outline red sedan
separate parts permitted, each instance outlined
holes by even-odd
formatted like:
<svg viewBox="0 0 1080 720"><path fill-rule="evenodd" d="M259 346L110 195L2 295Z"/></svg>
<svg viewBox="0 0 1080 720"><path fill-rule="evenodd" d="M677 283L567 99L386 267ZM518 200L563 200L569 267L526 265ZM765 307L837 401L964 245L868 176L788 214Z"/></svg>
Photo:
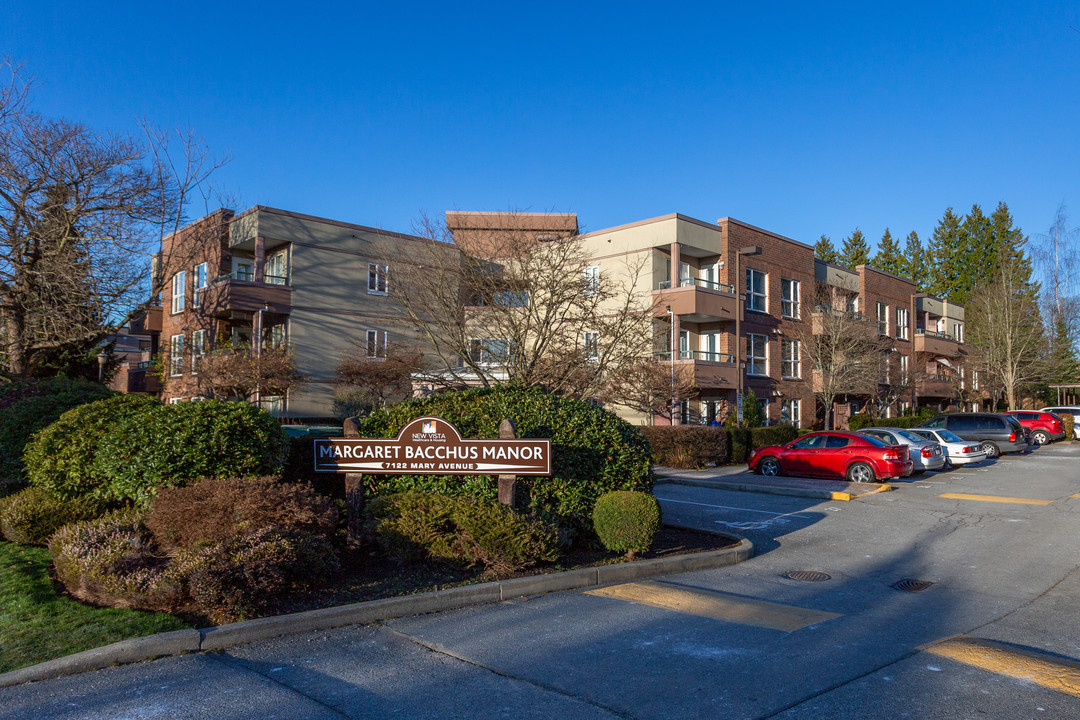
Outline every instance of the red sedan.
<svg viewBox="0 0 1080 720"><path fill-rule="evenodd" d="M852 482L874 482L911 475L913 466L907 445L889 445L873 437L854 433L829 431L810 433L784 445L763 447L753 451L749 460L750 469L759 474L770 476L785 474L818 477L840 477Z"/></svg>
<svg viewBox="0 0 1080 720"><path fill-rule="evenodd" d="M1033 442L1040 445L1046 444L1055 440L1060 440L1065 437L1064 426L1060 418L1053 413L1038 411L1006 411L1006 413L1016 418L1024 428L1030 429Z"/></svg>

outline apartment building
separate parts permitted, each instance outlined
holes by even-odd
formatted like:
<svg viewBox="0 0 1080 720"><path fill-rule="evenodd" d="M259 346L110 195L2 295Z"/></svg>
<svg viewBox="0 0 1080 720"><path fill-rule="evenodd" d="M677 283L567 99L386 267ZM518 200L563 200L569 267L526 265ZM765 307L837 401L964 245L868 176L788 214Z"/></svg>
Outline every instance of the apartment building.
<svg viewBox="0 0 1080 720"><path fill-rule="evenodd" d="M211 394L199 372L200 362L213 348L225 343L263 348L288 344L298 368L308 381L286 397L259 397L259 405L283 418L329 417L332 412L337 364L344 353L361 352L373 358L385 357L387 347L396 342L422 345L416 328L389 293L395 263L408 263L419 243L433 245L432 240L258 205L238 214L222 209L191 224L166 240L154 269L164 281L161 297L161 342L166 369L162 397L167 403L201 399Z"/></svg>

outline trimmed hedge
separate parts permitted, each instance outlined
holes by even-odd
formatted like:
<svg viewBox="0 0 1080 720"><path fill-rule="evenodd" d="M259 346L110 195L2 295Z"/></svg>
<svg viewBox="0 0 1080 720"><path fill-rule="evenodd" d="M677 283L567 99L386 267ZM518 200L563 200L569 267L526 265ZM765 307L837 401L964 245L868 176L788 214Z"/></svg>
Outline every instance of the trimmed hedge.
<svg viewBox="0 0 1080 720"><path fill-rule="evenodd" d="M386 551L405 560L422 561L430 557L462 562L470 566L482 565L488 574L503 575L532 566L541 561L555 561L559 556L555 529L544 523L524 518L510 508L487 501L420 492L408 492L378 497L368 503L369 525Z"/></svg>
<svg viewBox="0 0 1080 720"><path fill-rule="evenodd" d="M1070 413L1062 413L1059 417L1061 418L1065 435L1064 440L1073 440L1075 436L1074 434L1075 420L1074 416Z"/></svg>
<svg viewBox="0 0 1080 720"><path fill-rule="evenodd" d="M855 431L870 427L910 428L915 426L922 422L925 418L916 416L904 416L893 418L880 418L874 419L866 414L861 413L850 416L849 420L849 427L851 431Z"/></svg>
<svg viewBox="0 0 1080 720"><path fill-rule="evenodd" d="M644 426L640 428L652 449L652 460L656 464L674 468L700 468L710 465L724 465L730 456L730 436L726 428L694 425L677 425L675 426Z"/></svg>
<svg viewBox="0 0 1080 720"><path fill-rule="evenodd" d="M161 402L149 396L136 394L122 394L110 398L88 403L64 412L54 423L36 433L26 447L24 458L29 480L32 485L44 488L61 497L74 497L99 494L106 477L94 472L94 461L99 445L117 424L131 417L141 416L152 408L161 407Z"/></svg>
<svg viewBox="0 0 1080 720"><path fill-rule="evenodd" d="M23 458L25 447L33 434L56 420L67 410L86 403L112 396L113 392L104 386L94 383L66 378L53 378L48 380L13 383L5 387L0 397L0 484L23 484L26 480Z"/></svg>
<svg viewBox="0 0 1080 720"><path fill-rule="evenodd" d="M589 531L594 500L607 491L621 489L651 492L653 480L649 447L640 429L626 423L613 413L586 403L550 394L540 388L504 385L446 393L378 409L360 423L362 437L396 437L402 426L421 416L439 416L454 424L465 438L497 438L500 420L508 418L516 423L518 437L551 438L553 451L552 476L518 482L526 491L526 506L543 521L554 522L576 534ZM369 490L380 495L416 490L493 501L497 496L496 480L490 476L372 476L369 482Z"/></svg>
<svg viewBox="0 0 1080 720"><path fill-rule="evenodd" d="M645 493L629 491L615 491L603 495L598 499L594 508L593 517L594 528L605 548L614 552L623 552L630 556L647 550L652 543L661 523L661 511L658 501L651 495Z"/></svg>
<svg viewBox="0 0 1080 720"><path fill-rule="evenodd" d="M97 518L105 512L105 505L90 498L63 499L41 488L31 487L5 499L0 506L0 529L6 539L14 543L30 545L44 545L50 536L63 526L76 522Z"/></svg>

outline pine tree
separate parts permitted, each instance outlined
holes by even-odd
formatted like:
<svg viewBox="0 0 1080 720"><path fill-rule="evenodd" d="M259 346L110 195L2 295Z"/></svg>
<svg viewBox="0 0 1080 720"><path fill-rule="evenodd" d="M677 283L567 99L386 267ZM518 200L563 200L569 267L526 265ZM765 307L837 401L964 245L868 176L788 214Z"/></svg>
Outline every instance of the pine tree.
<svg viewBox="0 0 1080 720"><path fill-rule="evenodd" d="M900 251L899 243L891 234L890 230L886 228L882 237L878 244L878 250L872 261L872 265L878 269L899 276L906 276L907 264Z"/></svg>
<svg viewBox="0 0 1080 720"><path fill-rule="evenodd" d="M850 236L844 239L843 246L841 253L840 264L852 268L869 263L870 249L864 235L860 229L856 228Z"/></svg>
<svg viewBox="0 0 1080 720"><path fill-rule="evenodd" d="M819 240L814 247L814 254L817 259L834 264L839 262L839 254L836 250L830 238L822 233Z"/></svg>
<svg viewBox="0 0 1080 720"><path fill-rule="evenodd" d="M913 281L920 292L926 291L928 279L928 271L927 252L915 231L911 231L907 236L903 255L904 267L903 275Z"/></svg>
<svg viewBox="0 0 1080 720"><path fill-rule="evenodd" d="M1039 283L1032 280L1033 265L1025 249L1028 239L1019 228L1013 227L1013 220L1006 204L1002 201L998 205L988 221L989 237L994 249L996 258L1000 258L1006 262L1015 263L1018 268L1018 274L1030 294L1037 295L1039 290Z"/></svg>
<svg viewBox="0 0 1080 720"><path fill-rule="evenodd" d="M929 239L927 278L926 287L929 292L939 297L949 297L951 291L955 286L962 255L960 231L961 220L954 212L949 206Z"/></svg>

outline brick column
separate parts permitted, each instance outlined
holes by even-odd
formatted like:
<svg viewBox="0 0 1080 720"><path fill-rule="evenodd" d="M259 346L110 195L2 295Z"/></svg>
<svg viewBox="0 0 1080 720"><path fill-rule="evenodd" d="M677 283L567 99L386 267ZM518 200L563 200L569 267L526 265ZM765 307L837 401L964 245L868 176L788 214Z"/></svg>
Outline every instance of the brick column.
<svg viewBox="0 0 1080 720"><path fill-rule="evenodd" d="M265 274L265 239L262 235L255 238L255 242L254 277L255 282L264 282Z"/></svg>

